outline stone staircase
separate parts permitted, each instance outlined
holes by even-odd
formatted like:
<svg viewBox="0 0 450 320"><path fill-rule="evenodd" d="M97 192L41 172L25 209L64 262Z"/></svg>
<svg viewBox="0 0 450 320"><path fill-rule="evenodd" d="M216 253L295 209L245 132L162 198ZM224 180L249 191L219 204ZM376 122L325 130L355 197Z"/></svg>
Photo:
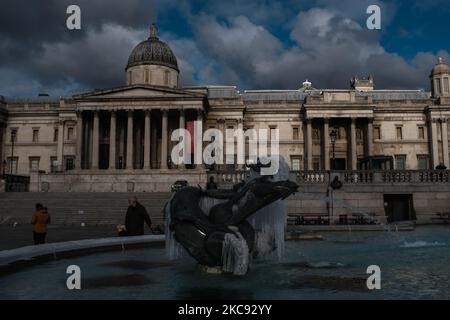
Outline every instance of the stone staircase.
<svg viewBox="0 0 450 320"><path fill-rule="evenodd" d="M35 203L41 203L48 208L51 218L52 225L81 225L83 222L86 226L123 224L128 205L127 200L129 193L0 193L0 224L12 224L16 222L20 224L29 224L34 211ZM166 202L170 197L171 193L136 193L138 200L147 210L151 218L154 225L162 224L164 219L162 211Z"/></svg>

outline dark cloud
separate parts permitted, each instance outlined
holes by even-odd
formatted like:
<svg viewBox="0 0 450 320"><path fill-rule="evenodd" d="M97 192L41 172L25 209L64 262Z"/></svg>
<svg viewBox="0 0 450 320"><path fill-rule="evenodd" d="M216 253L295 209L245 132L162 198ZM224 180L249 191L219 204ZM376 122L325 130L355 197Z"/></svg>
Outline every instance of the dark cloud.
<svg viewBox="0 0 450 320"><path fill-rule="evenodd" d="M264 88L277 89L298 88L305 79L311 80L314 86L322 88L348 88L350 77L356 74L363 76L373 74L377 88L429 88L428 76L437 56L429 52L418 52L413 59L407 60L395 53L387 51L380 42L380 32L366 30L365 25L365 10L370 3L382 6L383 27L389 25L396 13L397 1L362 0L358 1L344 0L339 2L328 0L285 1L251 0L244 2L235 0L225 1L213 0L203 3L199 9L196 2L168 0L90 0L55 0L37 1L13 0L2 3L0 14L0 94L17 95L33 95L40 91L58 94L124 84L124 69L128 56L134 45L147 37L148 26L160 16L167 16L174 10L184 17L191 29L188 37L162 31L161 38L168 42L178 57L182 84L214 84L237 85L242 89ZM78 4L82 10L82 31L70 31L66 29L66 7L71 4ZM281 28L285 34L282 40L278 34ZM446 50L438 54L450 58Z"/></svg>

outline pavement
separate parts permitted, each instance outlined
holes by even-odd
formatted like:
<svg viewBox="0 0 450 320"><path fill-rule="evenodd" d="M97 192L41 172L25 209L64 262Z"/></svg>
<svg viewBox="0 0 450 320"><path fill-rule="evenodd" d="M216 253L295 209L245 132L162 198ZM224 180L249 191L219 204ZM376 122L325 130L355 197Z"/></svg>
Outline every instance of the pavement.
<svg viewBox="0 0 450 320"><path fill-rule="evenodd" d="M97 239L117 236L116 225L106 226L87 226L83 227L79 226L60 226L50 225L47 235L47 243L51 243L90 239ZM26 246L33 245L32 225L19 225L15 227L6 225L0 225L0 251L18 248ZM145 234L148 235L152 234L150 230L145 226Z"/></svg>

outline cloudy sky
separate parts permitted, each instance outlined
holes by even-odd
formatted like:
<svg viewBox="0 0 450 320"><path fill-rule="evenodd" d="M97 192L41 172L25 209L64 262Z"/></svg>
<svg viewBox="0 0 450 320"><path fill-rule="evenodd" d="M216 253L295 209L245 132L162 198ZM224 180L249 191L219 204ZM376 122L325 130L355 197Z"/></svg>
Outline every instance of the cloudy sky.
<svg viewBox="0 0 450 320"><path fill-rule="evenodd" d="M157 21L161 39L170 45L178 58L182 85L236 85L240 89L297 89L306 78L317 88L348 88L352 75L366 76L372 73L377 89L429 89L429 74L439 55L449 61L450 43L448 20L450 12L450 0L342 0L338 1L324 0L226 0L191 1L175 0L0 0L0 96L34 96L43 92L53 95L65 95L82 91L123 85L125 80L124 70L129 54L135 45L148 37L149 24ZM66 8L72 4L80 5L82 30L71 31L66 28ZM366 29L366 8L374 3L381 7L382 30Z"/></svg>

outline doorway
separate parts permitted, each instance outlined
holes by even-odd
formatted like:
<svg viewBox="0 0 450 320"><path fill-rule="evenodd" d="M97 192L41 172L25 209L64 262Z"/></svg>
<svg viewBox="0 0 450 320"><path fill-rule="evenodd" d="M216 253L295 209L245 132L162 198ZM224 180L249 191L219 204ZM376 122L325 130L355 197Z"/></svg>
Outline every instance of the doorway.
<svg viewBox="0 0 450 320"><path fill-rule="evenodd" d="M346 159L344 158L336 158L334 159L335 160L331 159L331 170L346 170Z"/></svg>
<svg viewBox="0 0 450 320"><path fill-rule="evenodd" d="M384 194L384 202L385 212L387 219L389 223L395 222L416 220L415 213L413 206L413 199L411 194Z"/></svg>

